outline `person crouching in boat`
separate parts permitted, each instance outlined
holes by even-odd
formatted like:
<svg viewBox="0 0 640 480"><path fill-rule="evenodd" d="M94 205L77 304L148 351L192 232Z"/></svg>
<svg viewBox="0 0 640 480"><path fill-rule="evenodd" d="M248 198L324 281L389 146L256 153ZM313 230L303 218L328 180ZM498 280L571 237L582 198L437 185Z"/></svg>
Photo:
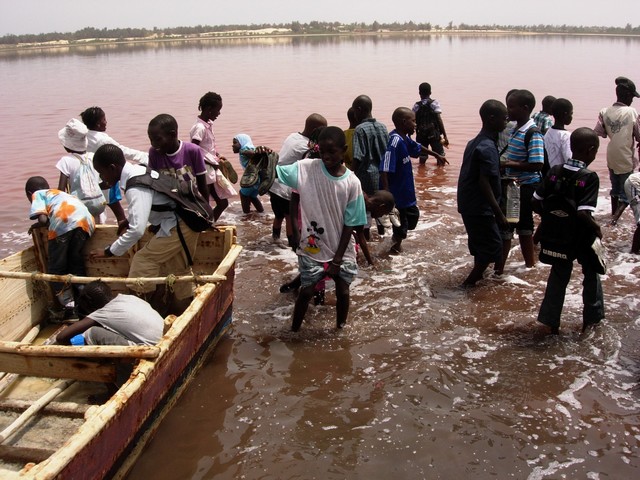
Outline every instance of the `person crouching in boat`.
<svg viewBox="0 0 640 480"><path fill-rule="evenodd" d="M82 252L86 242L93 233L95 228L94 218L84 204L76 197L56 189L51 189L46 179L40 176L35 176L28 179L25 186L25 192L31 204L29 218L38 222L29 229L29 234L34 227L48 226L48 263L47 270L49 274L86 276L85 264ZM52 282L52 287L56 303L50 311L51 320L56 321L63 320L65 313L65 307L68 302L64 297L65 287L64 282ZM73 297L76 302L82 287L73 283Z"/></svg>
<svg viewBox="0 0 640 480"><path fill-rule="evenodd" d="M77 308L79 320L57 332L56 343L64 345L114 345L119 346L154 345L159 342L163 334L164 320L146 301L134 295L120 294L114 296L109 285L102 281L98 280L88 283L78 298ZM116 366L116 381L106 385L106 393L89 395L88 403L99 404L106 402L131 375L133 364L123 363Z"/></svg>
<svg viewBox="0 0 640 480"><path fill-rule="evenodd" d="M177 232L178 220L185 244L191 253L195 255L199 233L191 230L183 220L179 220L173 211L154 211L153 206L165 206L171 202L167 196L146 188L134 188L126 189L127 182L133 177L145 174L146 166L132 164L126 161L121 149L114 145L103 145L94 154L94 166L104 183L110 186L119 181L124 188L128 207L128 229L111 244L102 249L92 250L89 255L91 259L123 255L141 239L150 223L155 234L146 245L135 253L129 271L129 278L158 277L161 271L170 272L177 276L188 274L190 270L185 251ZM176 283L173 288L174 295L168 300L163 299L165 291L155 285L131 283L127 285L138 295L145 299L162 315L172 313L179 315L187 308L193 296L193 286L190 282Z"/></svg>
<svg viewBox="0 0 640 480"><path fill-rule="evenodd" d="M78 303L77 307L79 320L60 331L56 336L57 344L113 345L129 346L134 345L155 345L162 338L164 321L160 314L152 308L148 302L134 295L118 294L114 296L109 285L102 281L97 280L87 284L78 298Z"/></svg>

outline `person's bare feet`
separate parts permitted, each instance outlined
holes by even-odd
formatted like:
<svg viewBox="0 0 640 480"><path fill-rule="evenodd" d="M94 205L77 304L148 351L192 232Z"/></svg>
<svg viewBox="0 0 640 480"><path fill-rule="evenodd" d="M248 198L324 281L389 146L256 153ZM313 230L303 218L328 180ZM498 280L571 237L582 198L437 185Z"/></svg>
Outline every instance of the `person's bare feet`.
<svg viewBox="0 0 640 480"><path fill-rule="evenodd" d="M392 243L389 252L389 254L393 255L397 255L401 253L402 253L402 248L401 244L402 240L392 237Z"/></svg>

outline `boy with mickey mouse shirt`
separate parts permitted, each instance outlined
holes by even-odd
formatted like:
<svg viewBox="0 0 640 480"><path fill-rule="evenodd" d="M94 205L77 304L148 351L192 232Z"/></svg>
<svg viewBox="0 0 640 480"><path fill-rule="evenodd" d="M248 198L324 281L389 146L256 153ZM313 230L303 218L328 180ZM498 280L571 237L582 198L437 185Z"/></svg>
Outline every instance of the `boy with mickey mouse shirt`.
<svg viewBox="0 0 640 480"><path fill-rule="evenodd" d="M291 329L298 332L314 291L314 286L327 275L333 278L336 284L336 322L338 329L346 325L349 309L349 286L357 273L355 243L352 233L355 227L366 224L367 220L364 199L360 182L353 172L343 166L343 157L346 147L344 132L339 127L326 127L320 134L318 140L321 158L301 160L291 165L277 166L278 177L282 183L298 191L300 196L301 228L297 226L297 215L292 215L293 231L301 278L301 288L295 305Z"/></svg>

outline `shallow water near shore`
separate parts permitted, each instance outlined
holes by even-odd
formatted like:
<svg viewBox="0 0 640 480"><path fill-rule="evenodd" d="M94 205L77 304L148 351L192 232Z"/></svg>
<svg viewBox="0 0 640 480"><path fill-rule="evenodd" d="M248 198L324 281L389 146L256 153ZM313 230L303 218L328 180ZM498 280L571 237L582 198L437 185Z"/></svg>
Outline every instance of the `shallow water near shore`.
<svg viewBox="0 0 640 480"><path fill-rule="evenodd" d="M278 286L295 275L295 255L265 237L271 216L252 214L249 221L241 220L240 241L246 246L239 263L233 329L182 398L130 475L134 479L150 471L158 478L171 478L180 471L190 478L389 478L447 478L466 473L478 478L631 478L638 467L640 379L640 323L635 319L638 300L632 288L638 280L640 260L626 253L626 242L620 239L604 280L608 320L589 333L581 334L581 278L577 270L568 292L560 336L549 336L535 321L549 267L523 268L517 246L502 278L487 277L475 290L457 288L470 267L463 226L454 214L454 191L449 187L433 188L430 177L444 174L433 167L416 167L416 178L423 197L438 193L438 202L422 201L423 221L405 243L402 256L388 256L389 239L374 236L372 246L380 257L376 267L364 266L351 288L351 321L344 330L335 330L335 298L329 285L326 306L311 306L300 333L289 332L294 293L278 294ZM617 227L620 234L629 239L630 228ZM159 458L166 458L163 468L155 465ZM175 438L191 438L185 445ZM195 464L182 457L199 458Z"/></svg>
<svg viewBox="0 0 640 480"><path fill-rule="evenodd" d="M27 246L27 205L22 189L24 175L42 174L55 183L55 161L61 156L55 132L88 105L99 104L108 112L108 133L126 146L147 148L146 125L152 116L165 110L177 116L184 140L197 112L197 99L209 89L222 93L225 106L215 125L220 148L231 158L231 137L240 132L250 133L255 143L278 147L289 133L300 130L307 114L318 110L333 124L346 126L346 110L355 96L365 92L373 98L375 116L389 126L392 109L415 101L418 82L430 81L442 105L451 147L447 152L451 166L414 166L421 216L417 229L408 236L401 256L388 256L389 237L374 235L370 246L378 261L372 268L363 263L352 287L350 321L345 329L335 329L335 296L329 283L325 306L310 306L300 333L289 332L295 293L279 293L279 286L296 275L296 258L292 251L271 241L272 213L264 196L266 214L243 214L236 198L220 220L238 226L238 242L245 247L237 263L233 326L163 423L127 478L305 479L450 478L467 474L475 478L636 478L640 467L640 327L637 288L640 272L640 257L628 253L634 226L628 211L616 227L607 226L609 207L604 140L594 165L602 180L596 218L603 226L610 270L603 278L606 322L582 335L581 272L577 264L567 293L560 336L548 336L535 321L550 267L540 264L526 270L516 240L503 277L489 274L474 290L457 288L471 268L464 228L456 209L456 184L464 145L479 131L478 107L487 98L503 98L508 88L529 87L539 100L549 92L572 100L576 116L570 128L595 125L598 109L613 102L613 77L624 74L640 82L640 71L627 70L637 59L640 43L634 39L575 37L496 37L335 40L268 44L249 40L224 47L145 48L0 61L0 94L6 109L0 121L0 138L6 147L0 161L4 168L20 169L0 194L2 229L0 249L3 255ZM567 66L558 72L530 72L521 52L543 48L552 64ZM27 162L23 149L25 134L37 128L39 135ZM379 65L412 65L403 75ZM254 75L239 74L237 67L248 63L256 70ZM173 77L153 75L168 65L175 66ZM45 114L23 107L32 104L50 105ZM84 88L69 87L68 72L72 72ZM215 75L203 77L204 63L215 66ZM593 57L603 64L594 70ZM503 58L513 59L508 70Z"/></svg>

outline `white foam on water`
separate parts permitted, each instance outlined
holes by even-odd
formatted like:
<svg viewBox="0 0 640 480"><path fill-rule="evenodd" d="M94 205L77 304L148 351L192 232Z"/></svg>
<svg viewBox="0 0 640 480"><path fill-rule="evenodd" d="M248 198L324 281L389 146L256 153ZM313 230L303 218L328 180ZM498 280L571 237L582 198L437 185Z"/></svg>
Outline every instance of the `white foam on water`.
<svg viewBox="0 0 640 480"><path fill-rule="evenodd" d="M578 464L584 463L585 459L576 458L572 458L567 461L563 462L553 461L545 468L539 466L534 468L527 478L527 480L541 480L547 477L553 476L560 473L563 469L567 469L572 466Z"/></svg>
<svg viewBox="0 0 640 480"><path fill-rule="evenodd" d="M322 429L323 430L327 431L330 430L338 429L338 426L334 425L330 425L328 426L323 426Z"/></svg>
<svg viewBox="0 0 640 480"><path fill-rule="evenodd" d="M634 263L622 262L609 266L608 267L607 276L620 276L637 275L639 266Z"/></svg>
<svg viewBox="0 0 640 480"><path fill-rule="evenodd" d="M572 419L571 414L567 408L560 404L556 404L555 407L556 410L561 413L569 420L571 420Z"/></svg>
<svg viewBox="0 0 640 480"><path fill-rule="evenodd" d="M485 379L484 382L489 385L492 385L498 382L500 374L500 372L498 371L494 371L487 369L486 368L486 373L492 374L492 376L488 378Z"/></svg>
<svg viewBox="0 0 640 480"><path fill-rule="evenodd" d="M8 246L0 249L0 258L4 258L4 257L17 252L31 245L32 244L31 237L27 232L22 232L11 230L6 232L2 232L0 235L1 245L6 245Z"/></svg>
<svg viewBox="0 0 640 480"><path fill-rule="evenodd" d="M432 186L422 190L424 191L437 192L448 195L454 199L457 193L457 189L456 187L446 186Z"/></svg>
<svg viewBox="0 0 640 480"><path fill-rule="evenodd" d="M522 286L529 287L531 286L528 282L518 277L513 275L504 274L498 278L505 283Z"/></svg>
<svg viewBox="0 0 640 480"><path fill-rule="evenodd" d="M239 451L240 454L245 454L253 452L261 448L260 446L250 446L252 447L247 447Z"/></svg>
<svg viewBox="0 0 640 480"><path fill-rule="evenodd" d="M431 220L433 221L423 222L419 222L414 231L415 232L420 232L432 229L444 225L442 221L443 220Z"/></svg>

